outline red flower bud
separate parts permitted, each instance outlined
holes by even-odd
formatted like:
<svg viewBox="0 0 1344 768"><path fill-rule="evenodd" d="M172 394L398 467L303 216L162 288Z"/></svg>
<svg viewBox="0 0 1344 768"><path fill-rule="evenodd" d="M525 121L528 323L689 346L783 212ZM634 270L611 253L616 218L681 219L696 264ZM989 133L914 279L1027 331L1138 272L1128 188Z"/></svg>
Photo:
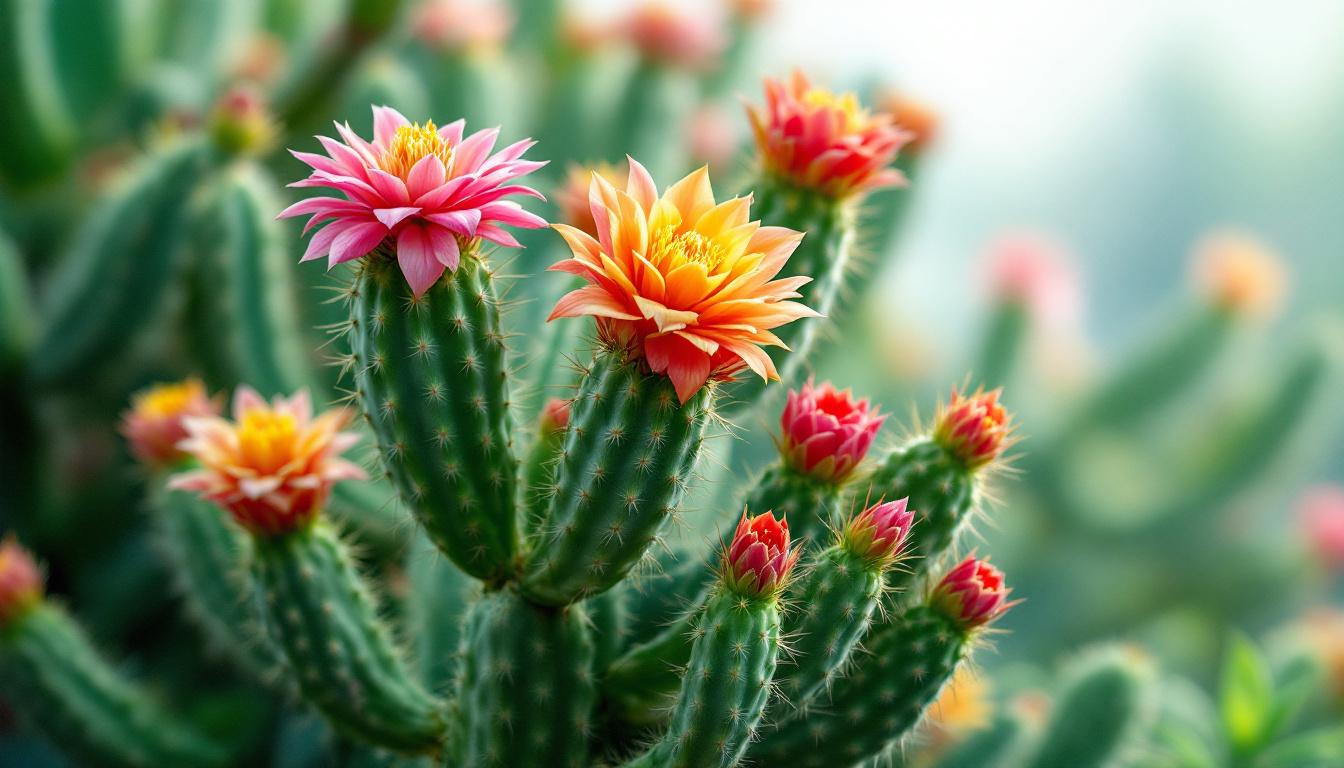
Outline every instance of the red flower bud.
<svg viewBox="0 0 1344 768"><path fill-rule="evenodd" d="M781 419L782 436L780 449L785 461L796 471L835 483L843 482L862 461L886 417L870 406L868 399L856 400L850 390L837 391L828 381L815 388L810 380L797 391L790 391Z"/></svg>
<svg viewBox="0 0 1344 768"><path fill-rule="evenodd" d="M979 390L972 396L964 397L954 388L949 402L940 408L934 427L933 436L936 441L957 456L968 469L974 470L995 460L1006 446L1012 428L1010 415L998 401L1000 390L986 392Z"/></svg>
<svg viewBox="0 0 1344 768"><path fill-rule="evenodd" d="M743 515L724 559L722 575L726 584L737 593L749 597L772 596L778 593L786 583L789 575L800 554L798 550L791 551L788 524L783 518L777 519L769 512L750 518Z"/></svg>
<svg viewBox="0 0 1344 768"><path fill-rule="evenodd" d="M544 435L566 428L569 421L572 401L558 398L551 398L546 403L540 418L540 430Z"/></svg>
<svg viewBox="0 0 1344 768"><path fill-rule="evenodd" d="M31 555L11 536L0 542L0 628L12 619L20 615L40 601L43 591L43 582L41 574Z"/></svg>
<svg viewBox="0 0 1344 768"><path fill-rule="evenodd" d="M1004 602L1010 591L1005 587L1003 573L984 560L977 560L972 555L944 576L932 595L931 604L959 623L967 630L982 626L995 619L1010 606Z"/></svg>

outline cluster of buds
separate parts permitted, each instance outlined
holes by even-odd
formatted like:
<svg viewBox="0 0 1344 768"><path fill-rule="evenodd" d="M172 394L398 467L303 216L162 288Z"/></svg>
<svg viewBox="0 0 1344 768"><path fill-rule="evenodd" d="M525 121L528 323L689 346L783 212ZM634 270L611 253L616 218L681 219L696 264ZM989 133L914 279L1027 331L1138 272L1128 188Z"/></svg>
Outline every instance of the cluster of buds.
<svg viewBox="0 0 1344 768"><path fill-rule="evenodd" d="M1008 412L998 400L1000 391L978 391L967 398L954 388L948 403L939 409L933 432L934 439L961 461L968 470L974 470L993 462L1008 445L1012 427Z"/></svg>
<svg viewBox="0 0 1344 768"><path fill-rule="evenodd" d="M4 627L10 621L24 613L41 600L43 589L41 572L32 557L11 535L0 542L0 627Z"/></svg>
<svg viewBox="0 0 1344 768"><path fill-rule="evenodd" d="M771 597L779 593L787 583L792 570L801 553L799 549L792 547L787 521L775 518L772 513L767 512L749 518L744 514L723 559L722 579L735 593L749 597Z"/></svg>
<svg viewBox="0 0 1344 768"><path fill-rule="evenodd" d="M908 498L895 501L880 502L869 507L851 520L844 529L842 541L845 548L883 571L900 557L908 535L914 522L914 510L908 509Z"/></svg>
<svg viewBox="0 0 1344 768"><path fill-rule="evenodd" d="M169 486L195 492L228 510L241 526L262 536L283 534L309 525L324 507L333 485L340 480L365 478L363 470L339 456L358 440L355 434L341 431L352 415L344 409L329 410L314 417L309 395L303 390L289 398L277 397L269 404L249 387L240 387L235 394L232 421L217 416L185 418L188 437L179 444L201 464L200 468L174 476Z"/></svg>
<svg viewBox="0 0 1344 768"><path fill-rule="evenodd" d="M796 471L838 484L847 480L864 458L886 417L871 406L867 399L856 399L849 389L837 390L829 381L815 387L810 380L799 389L788 393L787 402L781 417L781 437L778 445L786 463Z"/></svg>
<svg viewBox="0 0 1344 768"><path fill-rule="evenodd" d="M946 574L934 590L930 602L965 630L969 630L986 625L1004 612L1010 606L1005 601L1009 592L1005 585L1003 574L986 560L979 560L972 556L967 558Z"/></svg>
<svg viewBox="0 0 1344 768"><path fill-rule="evenodd" d="M182 382L156 385L138 393L132 398L132 406L122 417L121 430L134 457L143 465L156 468L170 467L186 458L187 454L179 445L188 435L185 421L190 418L216 416L219 412L219 403L210 397L203 383L196 379L189 379Z"/></svg>

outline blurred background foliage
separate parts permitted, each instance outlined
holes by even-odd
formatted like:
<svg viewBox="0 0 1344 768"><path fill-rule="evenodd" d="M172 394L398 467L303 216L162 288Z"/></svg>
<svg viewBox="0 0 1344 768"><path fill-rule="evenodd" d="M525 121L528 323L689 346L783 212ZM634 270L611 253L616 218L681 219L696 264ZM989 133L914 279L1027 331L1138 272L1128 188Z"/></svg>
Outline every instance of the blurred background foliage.
<svg viewBox="0 0 1344 768"><path fill-rule="evenodd" d="M129 224L141 216L155 233L198 204L224 171L202 168L148 212L139 198L107 213L127 177L203 130L264 186L303 175L284 147L309 151L334 116L367 135L370 103L389 103L409 116L503 125L503 140L537 136L554 218L561 218L570 165L639 157L660 179L706 161L727 190L748 170L750 136L740 99L758 100L759 77L799 67L896 115L918 138L901 157L911 187L874 195L865 221L864 265L838 315L838 333L813 362L815 373L873 398L908 428L957 382L1002 386L1022 425L1016 461L997 479L994 520L977 531L1025 602L1007 616L977 676L958 680L907 757L912 764L982 765L994 737L1042 728L1097 658L1116 659L1140 681L1127 761L1137 765L1342 765L1344 746L1344 490L1344 214L1344 7L1336 3L1117 3L911 4L866 0L694 3L654 12L625 2L376 2L372 0L0 0L0 326L0 529L13 530L47 562L52 591L66 597L97 639L166 691L206 690L199 719L252 728L280 766L335 761L316 721L295 715L273 731L270 708L208 653L178 612L141 514L145 488L116 432L117 415L140 386L203 371L215 336L191 325L202 277L181 277L189 238L156 244ZM297 378L333 401L341 391L322 329L344 312L328 300L341 279L298 267L299 225L287 222L266 230L292 285ZM740 440L718 450L696 495L701 514L725 521L745 456L769 451L768 423L740 422ZM343 503L373 562L398 579L396 513L376 488ZM54 331L77 278L126 303L96 319L112 323L82 351ZM534 409L567 380L557 330L523 339L546 357L531 370ZM533 329L564 283L554 275L517 282L514 327ZM56 761L0 711L0 764ZM558 237L530 232L509 272L534 275L561 255ZM125 238L90 244L97 212ZM154 248L171 268L150 273ZM205 373L220 391L239 382Z"/></svg>

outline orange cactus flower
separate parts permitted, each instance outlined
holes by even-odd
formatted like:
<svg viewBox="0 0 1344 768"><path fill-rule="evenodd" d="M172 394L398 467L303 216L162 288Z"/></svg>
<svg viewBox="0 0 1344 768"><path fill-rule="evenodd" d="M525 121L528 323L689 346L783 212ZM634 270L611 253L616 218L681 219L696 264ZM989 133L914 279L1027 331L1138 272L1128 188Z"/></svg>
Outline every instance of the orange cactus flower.
<svg viewBox="0 0 1344 768"><path fill-rule="evenodd" d="M590 315L597 319L599 338L609 348L622 350L630 360L641 360L652 373L668 375L683 403L710 380L728 378L745 367L767 380L779 378L775 366L761 346L785 346L770 330L816 312L792 300L799 297L797 289L812 279L806 276L774 280L803 236L800 232L749 221L750 196L716 203L707 169L702 166L660 194L644 166L629 158L630 172L624 192L596 174L591 181L588 200L598 235L597 239L570 225L554 224L574 253L550 269L577 275L590 283L560 298L549 319Z"/></svg>

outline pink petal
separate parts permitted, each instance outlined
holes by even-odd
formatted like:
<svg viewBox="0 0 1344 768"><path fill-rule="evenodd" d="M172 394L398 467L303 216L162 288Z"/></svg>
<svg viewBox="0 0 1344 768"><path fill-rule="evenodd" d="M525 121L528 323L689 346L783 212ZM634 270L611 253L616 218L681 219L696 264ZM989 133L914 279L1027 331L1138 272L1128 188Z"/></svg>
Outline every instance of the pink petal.
<svg viewBox="0 0 1344 768"><path fill-rule="evenodd" d="M375 216L389 230L394 228L405 219L420 212L421 209L417 207L398 207L394 208L380 208L372 210Z"/></svg>
<svg viewBox="0 0 1344 768"><path fill-rule="evenodd" d="M445 266L448 271L455 271L460 262L460 248L456 236L450 231L443 227L431 225L425 228L430 241L430 245L436 259Z"/></svg>
<svg viewBox="0 0 1344 768"><path fill-rule="evenodd" d="M409 125L410 121L397 110L387 106L373 106L374 142L385 150L390 144L398 128Z"/></svg>
<svg viewBox="0 0 1344 768"><path fill-rule="evenodd" d="M435 154L428 154L417 161L408 174L406 180L406 188L411 199L417 199L444 184L446 176L446 170L441 160Z"/></svg>
<svg viewBox="0 0 1344 768"><path fill-rule="evenodd" d="M464 140L453 152L453 167L454 175L463 175L477 172L493 147L498 136L500 129L496 127L479 131Z"/></svg>
<svg viewBox="0 0 1344 768"><path fill-rule="evenodd" d="M481 223L477 228L476 232L477 236L506 247L522 248L521 244L507 231L488 223Z"/></svg>
<svg viewBox="0 0 1344 768"><path fill-rule="evenodd" d="M465 237L475 237L477 228L481 219L481 211L477 209L468 209L428 214L422 217L427 220Z"/></svg>
<svg viewBox="0 0 1344 768"><path fill-rule="evenodd" d="M334 240L331 246L328 261L329 267L364 256L378 246L388 233L387 228L380 222L369 222L348 227Z"/></svg>
<svg viewBox="0 0 1344 768"><path fill-rule="evenodd" d="M397 237L397 260L415 296L421 295L433 285L444 271L445 265L433 256L431 239L422 227L413 225L404 228Z"/></svg>

